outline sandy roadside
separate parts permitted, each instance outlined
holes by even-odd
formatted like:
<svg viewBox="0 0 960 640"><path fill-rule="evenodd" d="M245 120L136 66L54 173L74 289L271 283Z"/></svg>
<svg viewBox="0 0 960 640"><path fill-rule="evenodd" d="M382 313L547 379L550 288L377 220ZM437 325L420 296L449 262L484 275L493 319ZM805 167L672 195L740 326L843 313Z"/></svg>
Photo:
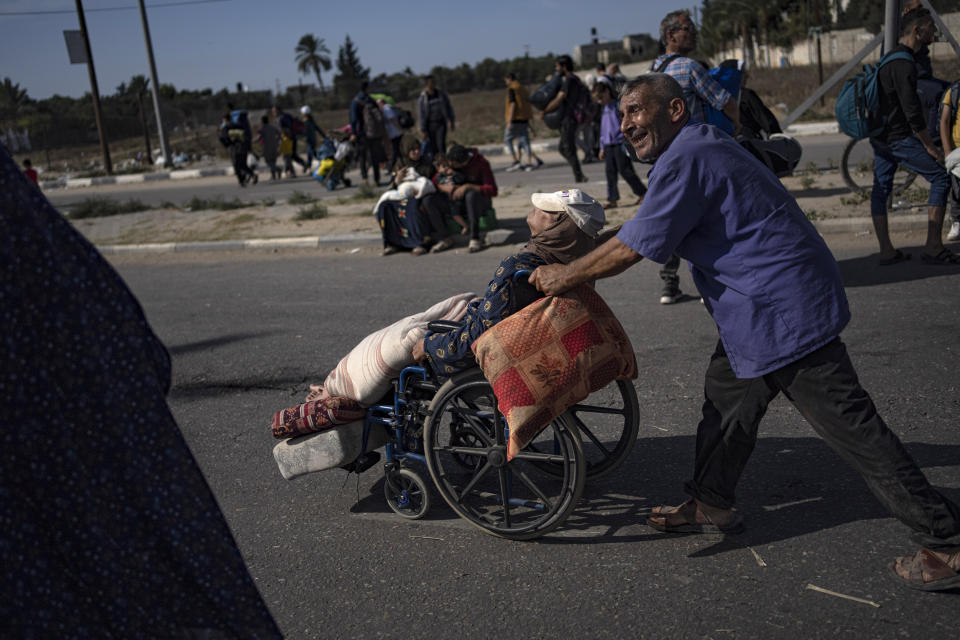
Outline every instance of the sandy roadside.
<svg viewBox="0 0 960 640"><path fill-rule="evenodd" d="M296 220L295 215L304 206L281 203L270 206L261 205L225 211L186 211L178 209L159 209L130 214L73 221L76 228L95 244L102 245L239 240L262 238L322 237L350 234L379 234L379 229L373 211L375 200L358 200L345 197L323 202L329 210L326 218L314 220ZM838 172L784 177L783 183L815 224L849 218L869 217L869 200L852 195L844 185ZM529 194L536 189L532 186L504 189L494 202L498 218L511 228L521 227L530 207ZM635 212L632 199L623 199L620 207L607 211L609 224L618 224L630 218ZM891 218L925 213L924 208L902 208L891 213ZM585 188L602 193L605 189L602 183L591 182ZM821 231L828 234L831 228L822 224ZM494 169L501 169L496 161Z"/></svg>

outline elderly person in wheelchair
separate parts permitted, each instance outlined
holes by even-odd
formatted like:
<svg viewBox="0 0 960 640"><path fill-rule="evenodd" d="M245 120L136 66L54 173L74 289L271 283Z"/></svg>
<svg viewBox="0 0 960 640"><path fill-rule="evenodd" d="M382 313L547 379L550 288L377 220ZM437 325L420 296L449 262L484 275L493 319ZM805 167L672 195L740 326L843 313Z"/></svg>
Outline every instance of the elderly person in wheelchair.
<svg viewBox="0 0 960 640"><path fill-rule="evenodd" d="M604 209L594 198L575 188L557 192L533 194L527 221L532 236L520 252L503 259L481 298L469 293L455 296L365 338L311 394L313 403L332 402L318 411L310 403L278 412L272 425L276 438L318 430L316 420L338 411L348 417L326 433L342 429L332 447L328 441L311 452L303 441L323 434L314 433L276 445L273 453L285 478L336 466L360 474L381 460L375 449L386 446L384 494L391 509L404 518L421 518L429 510L431 493L421 469L425 465L437 491L456 514L489 534L514 539L528 539L543 535L563 523L577 504L586 479L604 474L625 461L639 432L637 396L629 379L637 374L632 348L609 309L583 322L584 313L595 313L596 293L590 288L578 298L544 298L527 281L527 275L541 265L566 264L594 249L605 222ZM634 374L599 381L591 376L600 369L610 370L609 354L586 360L589 369L579 382L562 375L549 379L561 395L546 394L552 405L501 403L496 376L480 369L473 348L501 332L527 346L527 330L542 335L545 322L557 322L566 332L554 338L580 340L563 342L563 352L574 360L581 353L601 354L599 337L606 336L605 349L626 353ZM623 340L610 340L609 323L615 323ZM513 394L520 385L500 377L501 385ZM310 429L281 433L288 425L300 426L308 420ZM516 425L511 418L517 408L523 415Z"/></svg>
<svg viewBox="0 0 960 640"><path fill-rule="evenodd" d="M577 188L553 193L534 193L531 198L534 207L526 218L532 237L520 252L503 260L498 267L482 298L471 302L463 319L444 332L429 331L424 339L414 347L413 356L416 361L427 361L438 378L446 378L477 365L471 346L482 333L513 313L543 296L522 276L545 264L566 264L592 250L596 244L596 239L605 222L604 210L597 200Z"/></svg>

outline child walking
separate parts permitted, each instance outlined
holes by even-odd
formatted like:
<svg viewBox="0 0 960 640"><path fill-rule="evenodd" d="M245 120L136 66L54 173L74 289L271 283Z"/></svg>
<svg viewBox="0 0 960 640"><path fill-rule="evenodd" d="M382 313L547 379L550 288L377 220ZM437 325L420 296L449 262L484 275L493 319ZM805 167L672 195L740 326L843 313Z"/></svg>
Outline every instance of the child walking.
<svg viewBox="0 0 960 640"><path fill-rule="evenodd" d="M637 204L641 202L646 192L646 188L636 173L624 148L624 137L620 130L620 120L614 95L612 81L606 76L600 76L593 90L593 97L602 107L601 116L600 147L599 158L605 161L608 201L604 204L605 208L617 208L619 199L618 174L622 176L638 199Z"/></svg>

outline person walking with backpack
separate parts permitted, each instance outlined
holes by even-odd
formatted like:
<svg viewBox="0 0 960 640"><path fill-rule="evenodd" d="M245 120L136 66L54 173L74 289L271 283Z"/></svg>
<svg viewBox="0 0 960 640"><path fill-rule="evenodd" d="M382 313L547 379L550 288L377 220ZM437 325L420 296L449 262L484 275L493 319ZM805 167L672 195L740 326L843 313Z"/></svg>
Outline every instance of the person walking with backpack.
<svg viewBox="0 0 960 640"><path fill-rule="evenodd" d="M697 47L697 30L687 10L678 10L665 15L660 25L660 40L666 51L652 62L650 71L667 73L680 84L691 121L707 122L706 110L708 106L723 113L733 124L734 131L739 132L739 107L736 99L713 78L702 64L687 55ZM660 300L660 304L673 304L682 298L678 273L680 261L678 256L672 255L659 271L663 285Z"/></svg>
<svg viewBox="0 0 960 640"><path fill-rule="evenodd" d="M894 247L890 239L887 216L887 202L892 192L894 176L899 164L922 175L931 185L928 201L928 226L925 246L920 255L921 261L927 264L960 264L960 257L944 247L941 236L950 182L944 166L944 151L936 147L927 127L926 115L923 111L917 89L917 73L912 54L923 46L931 44L935 40L936 27L928 9L918 8L909 11L900 18L900 44L884 56L893 59L879 63L876 77L879 93L879 113L885 116L886 120L881 132L869 139L874 152L874 182L871 197L871 214L880 249L879 264L884 267L910 259L910 255Z"/></svg>
<svg viewBox="0 0 960 640"><path fill-rule="evenodd" d="M585 97L589 102L589 95L585 86L573 72L573 61L569 55L560 55L555 62L555 70L562 75L560 87L556 95L544 108L544 115L562 109L562 117L559 129L560 136L559 151L570 165L577 183L586 182L587 178L582 170L579 158L577 154L576 135L578 124L578 107Z"/></svg>
<svg viewBox="0 0 960 640"><path fill-rule="evenodd" d="M939 121L940 133L944 154L949 158L950 154L960 147L960 118L957 117L960 104L960 80L952 84L944 93ZM950 199L950 212L951 224L946 239L951 242L960 239L960 180L951 170L949 176L951 184ZM947 162L948 171L952 163Z"/></svg>
<svg viewBox="0 0 960 640"><path fill-rule="evenodd" d="M360 164L361 176L364 182L368 182L368 162L371 166L376 186L380 186L380 165L386 161L383 141L386 131L382 112L372 97L367 94L368 82L364 81L350 105L350 124L352 132L350 140L356 143Z"/></svg>
<svg viewBox="0 0 960 640"><path fill-rule="evenodd" d="M418 113L422 140L428 143L430 148L427 155L432 161L436 155L442 155L446 153L447 122L451 133L455 131L455 116L453 108L448 96L445 92L435 87L435 81L433 75L426 75L425 80L425 88L418 98Z"/></svg>
<svg viewBox="0 0 960 640"><path fill-rule="evenodd" d="M293 162L297 163L307 171L309 166L296 152L297 142L297 135L304 129L303 124L288 113L282 110L278 105L274 105L271 110L272 115L282 135L281 146L281 153L284 157L285 170L290 178L294 176Z"/></svg>

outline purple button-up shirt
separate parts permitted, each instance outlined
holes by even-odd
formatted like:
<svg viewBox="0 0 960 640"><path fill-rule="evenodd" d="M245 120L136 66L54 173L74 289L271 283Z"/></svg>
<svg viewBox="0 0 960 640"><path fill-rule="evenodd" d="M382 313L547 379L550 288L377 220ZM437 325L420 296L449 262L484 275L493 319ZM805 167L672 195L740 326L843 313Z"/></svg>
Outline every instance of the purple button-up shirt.
<svg viewBox="0 0 960 640"><path fill-rule="evenodd" d="M716 325L736 377L752 379L780 368L812 352L837 337L851 318L837 264L822 238L774 174L726 134L707 124L687 124L675 137L650 170L648 191L635 217L624 224L617 237L637 253L662 264L674 253L689 261L693 278Z"/></svg>
<svg viewBox="0 0 960 640"><path fill-rule="evenodd" d="M602 107L600 133L600 142L601 146L615 145L624 142L624 137L620 130L620 121L617 111L617 106L614 100Z"/></svg>

